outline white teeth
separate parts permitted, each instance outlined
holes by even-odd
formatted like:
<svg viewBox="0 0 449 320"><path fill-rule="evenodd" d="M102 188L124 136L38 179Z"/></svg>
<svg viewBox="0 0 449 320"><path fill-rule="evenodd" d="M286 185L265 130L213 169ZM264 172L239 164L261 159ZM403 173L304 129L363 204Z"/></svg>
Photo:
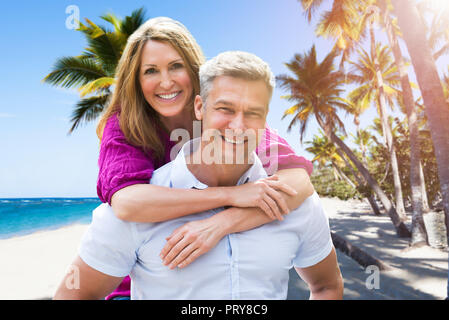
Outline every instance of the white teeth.
<svg viewBox="0 0 449 320"><path fill-rule="evenodd" d="M229 143L236 144L242 144L246 141L243 140L239 141L234 141L223 136L224 140Z"/></svg>
<svg viewBox="0 0 449 320"><path fill-rule="evenodd" d="M175 92L170 94L158 94L157 96L164 99L171 99L177 96L180 92L179 90L179 92Z"/></svg>

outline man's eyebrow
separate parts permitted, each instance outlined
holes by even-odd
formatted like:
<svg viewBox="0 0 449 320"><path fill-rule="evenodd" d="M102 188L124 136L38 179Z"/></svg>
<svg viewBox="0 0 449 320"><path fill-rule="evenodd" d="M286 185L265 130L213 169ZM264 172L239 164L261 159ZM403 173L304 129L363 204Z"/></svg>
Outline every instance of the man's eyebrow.
<svg viewBox="0 0 449 320"><path fill-rule="evenodd" d="M221 104L231 106L235 106L233 105L235 104L230 101L222 99L219 99L213 104L218 105L216 104Z"/></svg>
<svg viewBox="0 0 449 320"><path fill-rule="evenodd" d="M249 106L248 111L256 112L261 111L265 111L266 109L266 107L264 106L252 106L254 107L250 107Z"/></svg>
<svg viewBox="0 0 449 320"><path fill-rule="evenodd" d="M183 62L182 58L178 59L172 61L167 64L170 65L171 65L175 63L182 62ZM157 67L157 65L153 64L145 64L142 66L148 66Z"/></svg>
<svg viewBox="0 0 449 320"><path fill-rule="evenodd" d="M229 106L233 107L236 105L232 102L227 100L222 99L218 99L214 104L215 105L220 104ZM251 106L247 108L247 111L255 112L259 111L263 111L267 108L264 106Z"/></svg>

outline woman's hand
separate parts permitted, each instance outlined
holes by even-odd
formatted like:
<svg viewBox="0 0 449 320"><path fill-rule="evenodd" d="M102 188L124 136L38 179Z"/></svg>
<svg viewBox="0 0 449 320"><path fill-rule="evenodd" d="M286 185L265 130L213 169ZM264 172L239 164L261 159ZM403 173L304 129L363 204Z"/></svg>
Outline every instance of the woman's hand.
<svg viewBox="0 0 449 320"><path fill-rule="evenodd" d="M258 207L269 217L274 220L276 219L283 220L282 214L288 214L289 210L287 203L280 192L281 191L291 196L295 196L297 193L293 188L286 184L279 181L278 175L273 175L273 176L257 180L257 181L229 188L231 200L231 205L237 207Z"/></svg>
<svg viewBox="0 0 449 320"><path fill-rule="evenodd" d="M209 218L208 219L198 220L189 222L178 228L167 238L167 242L160 254L163 261L164 265L168 265L171 270L176 267L183 268L191 263L200 256L216 246L221 239L226 234L223 229L222 224L213 219Z"/></svg>

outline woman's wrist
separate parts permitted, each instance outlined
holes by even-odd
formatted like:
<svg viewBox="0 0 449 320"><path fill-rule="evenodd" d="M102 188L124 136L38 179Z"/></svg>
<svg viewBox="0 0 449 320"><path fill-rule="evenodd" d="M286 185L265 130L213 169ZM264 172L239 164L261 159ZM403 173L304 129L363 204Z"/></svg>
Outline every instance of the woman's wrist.
<svg viewBox="0 0 449 320"><path fill-rule="evenodd" d="M216 188L217 194L217 203L221 204L217 207L233 206L234 205L233 200L234 199L232 193L233 192L232 187L214 187L215 190Z"/></svg>
<svg viewBox="0 0 449 320"><path fill-rule="evenodd" d="M215 225L219 226L218 231L221 235L223 237L229 234L234 232L235 226L238 222L238 220L236 220L236 216L235 212L237 208L232 207L227 209L216 214L209 218Z"/></svg>

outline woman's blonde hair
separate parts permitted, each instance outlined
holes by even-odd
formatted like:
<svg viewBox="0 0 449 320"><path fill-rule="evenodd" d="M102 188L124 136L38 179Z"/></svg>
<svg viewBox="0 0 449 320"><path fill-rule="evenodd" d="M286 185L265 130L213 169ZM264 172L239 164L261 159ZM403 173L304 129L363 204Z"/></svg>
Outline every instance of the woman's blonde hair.
<svg viewBox="0 0 449 320"><path fill-rule="evenodd" d="M170 44L182 58L192 83L193 91L189 104L185 107L190 109L193 115L193 105L194 97L199 94L199 68L204 63L205 59L201 49L194 38L182 23L166 17L151 18L143 24L128 38L127 43L116 69L116 84L110 102L101 117L96 130L98 136L101 141L106 121L116 113L120 112L119 124L129 144L140 147L146 152L152 150L156 158L161 159L165 151L165 146L161 141L157 131L163 127L157 113L145 99L140 86L139 75L143 47L148 40L164 41Z"/></svg>

